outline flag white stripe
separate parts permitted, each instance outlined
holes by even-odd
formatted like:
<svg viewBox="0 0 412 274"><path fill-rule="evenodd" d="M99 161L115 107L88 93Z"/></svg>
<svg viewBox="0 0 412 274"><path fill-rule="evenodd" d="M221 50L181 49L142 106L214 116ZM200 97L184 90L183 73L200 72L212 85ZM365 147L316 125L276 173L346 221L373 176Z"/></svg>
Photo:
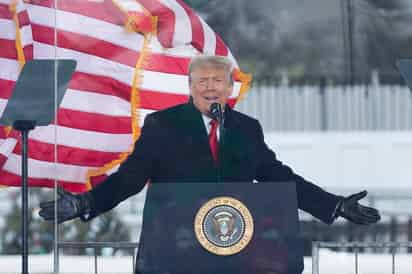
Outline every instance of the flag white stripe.
<svg viewBox="0 0 412 274"><path fill-rule="evenodd" d="M16 9L17 13L21 13L19 12L26 10L25 4L24 4L22 0L18 1L17 4Z"/></svg>
<svg viewBox="0 0 412 274"><path fill-rule="evenodd" d="M150 52L155 53L167 55L174 57L186 58L190 58L194 56L198 55L198 50L193 47L190 44L177 46L178 47L168 48L163 48L159 41L156 37L152 37L149 44Z"/></svg>
<svg viewBox="0 0 412 274"><path fill-rule="evenodd" d="M227 56L232 62L235 68L239 68L238 64L236 60L232 54L230 50L228 52L228 56Z"/></svg>
<svg viewBox="0 0 412 274"><path fill-rule="evenodd" d="M233 92L231 96L230 97L230 98L234 98L238 97L240 92L241 84L240 82L235 82L233 85Z"/></svg>
<svg viewBox="0 0 412 274"><path fill-rule="evenodd" d="M144 121L147 115L149 115L151 113L155 112L154 110L150 109L146 109L140 108L139 113L139 126L142 127L144 123Z"/></svg>
<svg viewBox="0 0 412 274"><path fill-rule="evenodd" d="M15 59L0 58L0 79L8 80L12 81L16 81L18 77L19 73L19 65L18 61L14 60Z"/></svg>
<svg viewBox="0 0 412 274"><path fill-rule="evenodd" d="M13 40L13 42L16 38L16 27L14 21L6 19L0 18L0 39ZM20 28L21 37L22 41L21 42L23 47L28 45L32 43L33 40L31 27L28 24Z"/></svg>
<svg viewBox="0 0 412 274"><path fill-rule="evenodd" d="M141 34L128 32L124 27L101 20L74 13L58 10L56 12L56 25L54 19L55 15L55 11L52 9L35 5L28 5L30 14L31 21L33 24L37 24L53 28L57 27L59 29L89 36L97 39L106 41L119 46L134 50L143 48L144 37Z"/></svg>
<svg viewBox="0 0 412 274"><path fill-rule="evenodd" d="M30 132L30 138L39 141L51 144L65 145L70 147L100 151L107 152L122 152L128 150L132 141L132 138L130 134L117 134L97 132L71 128L55 125L50 125L48 126L38 127L34 130Z"/></svg>
<svg viewBox="0 0 412 274"><path fill-rule="evenodd" d="M123 0L121 1L116 1L117 3L118 4L127 11L143 12L143 9L141 5L135 0Z"/></svg>
<svg viewBox="0 0 412 274"><path fill-rule="evenodd" d="M149 71L144 71L142 79L143 79L142 83L141 88L149 90L153 90L158 91L163 93L174 94L189 95L188 77L185 75L181 75ZM234 85L234 91L231 97L236 97L239 93L241 83L236 82Z"/></svg>
<svg viewBox="0 0 412 274"><path fill-rule="evenodd" d="M47 179L52 179L68 181L72 182L85 183L88 170L95 169L94 167L78 166L59 163L49 162L37 160L29 158L28 163L28 176L32 178ZM21 170L20 166L21 160L21 156L11 153L3 167L4 170L17 175L21 175Z"/></svg>
<svg viewBox="0 0 412 274"><path fill-rule="evenodd" d="M171 10L172 10L175 15L175 23L173 35L173 40L172 45L175 46L190 43L192 39L192 28L190 20L183 7L175 1L165 0L159 0L159 2Z"/></svg>
<svg viewBox="0 0 412 274"><path fill-rule="evenodd" d="M76 70L82 72L97 75L103 75L117 80L127 85L131 85L135 68L113 61L107 59L84 53L68 49L61 48L59 47L55 48L54 46L42 43L34 42L35 51L36 55L36 59L52 58L62 58L75 59L77 62L77 66Z"/></svg>
<svg viewBox="0 0 412 274"><path fill-rule="evenodd" d="M2 116L7 104L8 100L4 99L1 99L0 97L0 117Z"/></svg>
<svg viewBox="0 0 412 274"><path fill-rule="evenodd" d="M26 25L21 28L20 27L21 35L21 42L23 47L24 47L33 43L32 30L30 25Z"/></svg>
<svg viewBox="0 0 412 274"><path fill-rule="evenodd" d="M0 18L0 30L1 30L0 34L0 38L3 39L13 40L15 39L15 35L16 27L14 21L7 19Z"/></svg>
<svg viewBox="0 0 412 274"><path fill-rule="evenodd" d="M203 53L206 55L213 55L215 54L216 44L216 37L214 32L208 26L201 17L199 17L200 21L201 22L204 35L204 42Z"/></svg>
<svg viewBox="0 0 412 274"><path fill-rule="evenodd" d="M143 74L141 88L151 90L172 94L182 94L186 95L189 94L188 79L187 75L181 75L165 73L152 71L144 71Z"/></svg>
<svg viewBox="0 0 412 274"><path fill-rule="evenodd" d="M172 48L164 48L164 50L160 53L166 54L171 56L180 57L187 57L191 58L197 55L198 55L198 50L196 49L191 45L182 45Z"/></svg>
<svg viewBox="0 0 412 274"><path fill-rule="evenodd" d="M83 91L71 89L68 89L62 101L61 106L63 108L74 110L107 115L116 116L130 116L130 103L121 98L115 96Z"/></svg>
<svg viewBox="0 0 412 274"><path fill-rule="evenodd" d="M13 138L8 138L4 139L1 139L0 144L0 154L4 155L4 156L8 157L13 150L16 144L17 144L17 140Z"/></svg>

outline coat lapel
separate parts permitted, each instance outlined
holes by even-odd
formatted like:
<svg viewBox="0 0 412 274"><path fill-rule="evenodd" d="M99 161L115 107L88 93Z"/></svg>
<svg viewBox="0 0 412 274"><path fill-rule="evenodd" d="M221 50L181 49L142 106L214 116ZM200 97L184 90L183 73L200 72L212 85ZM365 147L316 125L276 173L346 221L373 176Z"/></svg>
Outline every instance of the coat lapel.
<svg viewBox="0 0 412 274"><path fill-rule="evenodd" d="M235 112L228 107L226 107L226 119L225 123L226 123L224 135L222 140L223 142L221 145L219 152L220 154L220 159L223 160L225 166L236 163L239 163L239 161L244 161L247 156L246 148L248 147L243 135L241 131L242 126Z"/></svg>
<svg viewBox="0 0 412 274"><path fill-rule="evenodd" d="M195 154L202 158L206 158L211 166L213 166L213 160L209 144L207 132L204 123L201 113L197 110L193 104L189 102L185 106L182 117L183 121L181 123L182 126L183 124L184 140L191 149L192 149Z"/></svg>

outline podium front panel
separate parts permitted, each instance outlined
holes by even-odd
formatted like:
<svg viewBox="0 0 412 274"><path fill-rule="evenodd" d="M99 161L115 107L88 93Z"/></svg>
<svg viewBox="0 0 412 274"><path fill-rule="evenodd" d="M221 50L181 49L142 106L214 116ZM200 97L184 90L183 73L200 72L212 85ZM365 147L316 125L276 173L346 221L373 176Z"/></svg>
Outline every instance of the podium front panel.
<svg viewBox="0 0 412 274"><path fill-rule="evenodd" d="M137 267L137 273L148 274L170 274L185 273L196 274L229 273L268 273L300 273L303 268L301 242L298 237L299 233L297 206L295 184L288 182L283 183L155 183L149 186L143 217L143 225L138 254ZM253 219L253 234L247 244L242 246L241 239L238 245L243 249L231 255L220 255L213 252L213 242L211 252L202 244L195 230L196 217L199 217L202 208L206 210L204 216L214 214L213 206L207 207L208 202L219 197L226 197L239 201L250 213ZM205 231L219 230L217 222L211 217L210 225L205 222ZM225 232L230 231L230 226L235 226L229 222L220 228ZM239 232L227 233L226 239L221 235L229 243L228 237L237 236ZM243 227L250 232L246 221ZM230 210L224 210L228 215Z"/></svg>

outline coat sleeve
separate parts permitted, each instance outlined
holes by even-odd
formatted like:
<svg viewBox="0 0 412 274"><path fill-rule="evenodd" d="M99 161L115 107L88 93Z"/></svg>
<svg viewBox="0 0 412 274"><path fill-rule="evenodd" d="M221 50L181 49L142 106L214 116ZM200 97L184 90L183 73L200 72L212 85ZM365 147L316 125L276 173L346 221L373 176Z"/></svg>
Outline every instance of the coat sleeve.
<svg viewBox="0 0 412 274"><path fill-rule="evenodd" d="M119 167L118 171L109 176L106 180L87 193L90 200L91 210L85 220L89 220L100 214L105 212L113 208L122 201L135 194L141 191L152 174L155 156L156 143L160 135L159 131L160 127L157 126L157 120L151 115L147 115L144 125L141 131L141 135L135 144L134 150L123 164Z"/></svg>
<svg viewBox="0 0 412 274"><path fill-rule="evenodd" d="M296 183L297 199L298 207L326 223L331 224L335 218L337 205L341 198L341 197L325 191L325 190L306 180L302 177L294 173L292 169L278 160L275 154L265 143L262 129L259 123L257 123L258 141L258 155L260 155L257 171L257 180L262 181L283 182L292 181Z"/></svg>

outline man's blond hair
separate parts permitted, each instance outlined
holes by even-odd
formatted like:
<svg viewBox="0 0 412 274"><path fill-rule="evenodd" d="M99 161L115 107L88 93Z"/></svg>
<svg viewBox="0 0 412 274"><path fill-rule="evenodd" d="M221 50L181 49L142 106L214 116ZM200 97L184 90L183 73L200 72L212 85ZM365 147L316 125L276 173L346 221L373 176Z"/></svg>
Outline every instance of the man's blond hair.
<svg viewBox="0 0 412 274"><path fill-rule="evenodd" d="M199 55L201 56L197 56L193 57L189 65L189 85L191 84L192 80L192 72L201 67L209 66L215 68L223 68L225 71L230 85L232 86L234 81L232 73L233 65L233 64L229 58L222 56L215 56Z"/></svg>

